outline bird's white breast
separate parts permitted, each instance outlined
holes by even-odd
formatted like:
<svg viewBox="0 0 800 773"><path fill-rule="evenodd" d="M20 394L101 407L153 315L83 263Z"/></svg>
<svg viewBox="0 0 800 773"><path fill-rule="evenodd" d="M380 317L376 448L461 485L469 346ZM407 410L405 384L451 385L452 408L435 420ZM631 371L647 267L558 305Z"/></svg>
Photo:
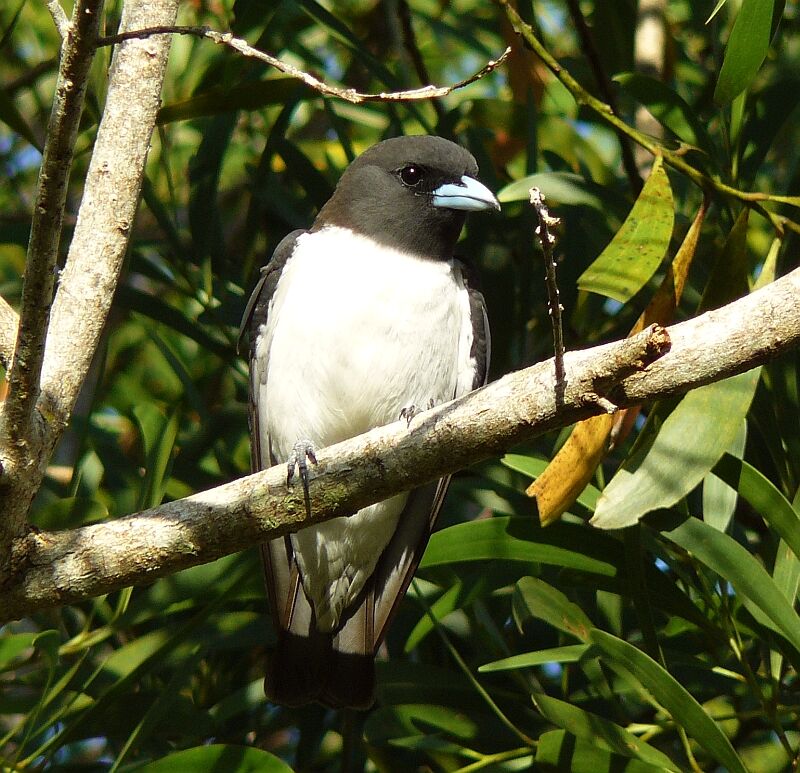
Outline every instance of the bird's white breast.
<svg viewBox="0 0 800 773"><path fill-rule="evenodd" d="M330 227L300 236L294 251L283 270L257 343L257 356L268 365L262 371L259 399L263 437L268 437L272 453L279 461L287 459L296 441L307 438L320 448L397 420L402 409L412 404L421 409L450 400L470 382L472 333L468 298L459 269L451 262L429 260L404 254L341 228ZM406 498L404 494L345 518L336 519L293 536L304 585L315 607L320 628L335 627L340 612L360 590L393 532Z"/></svg>

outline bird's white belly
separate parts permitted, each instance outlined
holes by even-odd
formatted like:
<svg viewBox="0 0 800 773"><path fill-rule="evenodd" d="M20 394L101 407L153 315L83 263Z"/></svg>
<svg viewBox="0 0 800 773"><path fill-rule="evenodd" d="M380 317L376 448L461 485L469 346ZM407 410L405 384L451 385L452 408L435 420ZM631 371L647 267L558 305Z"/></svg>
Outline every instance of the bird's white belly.
<svg viewBox="0 0 800 773"><path fill-rule="evenodd" d="M414 405L421 409L453 398L456 388L464 317L469 311L462 282L450 263L409 257L348 233L335 228L302 236L278 283L259 347L268 347L268 362L261 405L266 407L268 434L272 452L278 460L287 460L296 441L307 438L320 448L397 420L403 408ZM341 612L360 591L390 538L407 499L405 493L362 510L348 518L339 518L292 535L303 584L315 608L320 629L335 629Z"/></svg>

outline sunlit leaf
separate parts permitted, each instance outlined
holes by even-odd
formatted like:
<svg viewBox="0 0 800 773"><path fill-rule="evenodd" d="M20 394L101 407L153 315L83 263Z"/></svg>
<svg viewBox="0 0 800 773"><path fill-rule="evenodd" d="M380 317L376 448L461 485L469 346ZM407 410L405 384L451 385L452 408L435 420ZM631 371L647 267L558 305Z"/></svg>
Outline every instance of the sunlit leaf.
<svg viewBox="0 0 800 773"><path fill-rule="evenodd" d="M651 443L642 443L628 458L603 491L591 523L599 528L616 529L631 525L652 510L670 507L695 488L731 445L749 408L759 377L760 369L754 369L743 374L693 390L684 397L659 428ZM692 437L691 445L687 445L687 437Z"/></svg>
<svg viewBox="0 0 800 773"><path fill-rule="evenodd" d="M729 37L714 94L714 101L720 105L726 105L751 84L765 59L769 48L773 18L774 0L743 0Z"/></svg>
<svg viewBox="0 0 800 773"><path fill-rule="evenodd" d="M623 303L633 297L653 275L664 257L671 238L674 220L674 205L670 184L660 156L657 156L649 177L624 223L611 242L578 279L578 287L609 297Z"/></svg>
<svg viewBox="0 0 800 773"><path fill-rule="evenodd" d="M566 645L512 656L481 665L478 670L482 672L490 672L512 670L531 667L551 663L567 663L578 662L590 648L586 643L577 645Z"/></svg>

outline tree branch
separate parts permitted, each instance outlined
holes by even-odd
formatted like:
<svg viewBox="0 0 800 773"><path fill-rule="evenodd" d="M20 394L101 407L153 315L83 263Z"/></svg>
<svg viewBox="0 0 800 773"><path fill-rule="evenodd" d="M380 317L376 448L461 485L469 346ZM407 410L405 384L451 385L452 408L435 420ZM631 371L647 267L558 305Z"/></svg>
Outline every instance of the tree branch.
<svg viewBox="0 0 800 773"><path fill-rule="evenodd" d="M50 12L57 30L62 40L66 40L70 30L70 22L63 8L60 4L59 0L47 0L47 7Z"/></svg>
<svg viewBox="0 0 800 773"><path fill-rule="evenodd" d="M561 405L557 404L552 360L509 375L461 399L415 417L409 428L401 421L320 451L310 489L313 518L307 521L301 488L287 490L285 465L135 515L66 532L32 533L14 542L14 574L4 583L0 601L0 619L5 620L36 610L81 600L215 559L309 524L344 514L488 458L534 436L601 411L597 396L623 407L678 393L742 372L800 345L800 269L732 304L667 329L652 327L635 338L565 355L566 386Z"/></svg>
<svg viewBox="0 0 800 773"><path fill-rule="evenodd" d="M54 260L62 216L55 217L54 187L59 195L62 214L68 167L64 160L71 152L72 144L58 140L64 130L58 125L50 128L47 140L61 152L52 165L61 176L55 180L46 148L40 179L45 203L38 203L34 214L31 251L25 277L38 277L37 289L23 290L21 330L14 367L23 374L10 379L11 392L4 417L11 442L1 446L6 475L0 488L0 511L4 515L3 532L7 541L22 532L29 504L39 487L51 451L64 430L97 346L112 300L137 207L146 156L157 113L170 41L170 37L126 43L117 49L111 64L104 114L99 127L70 250L55 299L47 342L43 340L52 293ZM175 20L178 0L130 0L124 4L121 27L170 22ZM33 399L39 395L35 406L41 421L34 437L22 419L33 422ZM0 541L0 578L9 552ZM88 16L88 1L76 5L76 13ZM81 50L87 71L91 56L86 43ZM42 250L32 247L45 239L48 250L45 261ZM68 40L64 58L67 62L75 45ZM16 452L15 464L7 464L8 455ZM5 324L6 314L0 314L0 332ZM34 348L35 360L25 352Z"/></svg>
<svg viewBox="0 0 800 773"><path fill-rule="evenodd" d="M39 177L23 280L20 320L13 360L9 374L9 394L4 404L0 434L0 450L3 476L1 501L13 498L19 505L12 508L0 508L0 557L7 556L10 540L23 532L27 510L33 491L23 492L15 481L34 465L42 428L35 423L34 411L40 392L40 378L42 366L69 175L82 112L87 81L99 28L102 0L77 0L62 46L62 55Z"/></svg>
<svg viewBox="0 0 800 773"><path fill-rule="evenodd" d="M188 35L211 40L218 44L227 46L248 57L257 59L292 77L301 81L321 94L342 99L355 104L372 101L406 101L425 100L445 96L482 78L496 69L504 62L512 50L508 47L497 60L491 60L477 72L468 78L457 83L446 86L436 86L430 85L417 89L395 92L367 93L358 92L354 89L332 86L297 68L269 54L253 48L243 39L234 37L231 33L218 32L207 27L179 26L162 25L139 29L101 38L98 45L111 45L136 38L146 38L158 35L171 34Z"/></svg>

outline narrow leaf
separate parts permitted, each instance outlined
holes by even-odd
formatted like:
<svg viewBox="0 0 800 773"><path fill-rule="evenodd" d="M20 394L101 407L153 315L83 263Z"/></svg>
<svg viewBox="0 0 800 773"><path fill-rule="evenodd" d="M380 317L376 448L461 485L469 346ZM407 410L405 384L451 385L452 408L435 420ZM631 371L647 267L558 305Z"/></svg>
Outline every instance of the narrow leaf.
<svg viewBox="0 0 800 773"><path fill-rule="evenodd" d="M672 506L697 486L731 445L750 406L760 373L760 368L699 388L687 394L665 420L651 444L645 443L628 458L612 479L600 497L596 511L591 523L599 528L614 529L630 526L651 510ZM687 436L692 438L691 447L687 445Z"/></svg>
<svg viewBox="0 0 800 773"><path fill-rule="evenodd" d="M515 586L512 604L514 617L519 627L523 626L526 621L531 618L541 619L558 629L585 642L593 624L579 606L569 600L562 592L541 580L533 577L524 577Z"/></svg>
<svg viewBox="0 0 800 773"><path fill-rule="evenodd" d="M691 553L697 559L729 582L740 597L749 601L769 619L777 630L783 634L796 650L800 653L800 618L772 578L751 553L732 538L696 518L689 517L678 526L663 533L666 537Z"/></svg>
<svg viewBox="0 0 800 773"><path fill-rule="evenodd" d="M774 4L774 0L744 0L737 15L726 47L718 81L714 93L714 101L719 105L727 105L751 84L766 57L770 42Z"/></svg>
<svg viewBox="0 0 800 773"><path fill-rule="evenodd" d="M578 288L606 296L624 303L634 296L649 280L660 264L668 248L674 224L674 207L671 189L661 156L657 156L650 175L625 221L611 242L578 279Z"/></svg>
<svg viewBox="0 0 800 773"><path fill-rule="evenodd" d="M568 645L515 655L479 666L479 673L513 670L551 663L567 663L578 662L591 647L585 644Z"/></svg>
<svg viewBox="0 0 800 773"><path fill-rule="evenodd" d="M136 768L137 773L195 773L199 771L234 771L238 773L291 773L291 768L277 757L267 752L255 748L236 745L216 744L205 746L201 746L170 753L160 759Z"/></svg>
<svg viewBox="0 0 800 773"><path fill-rule="evenodd" d="M604 660L614 671L621 669L638 682L672 715L673 719L687 731L689 735L731 773L748 773L728 739L714 721L688 691L660 665L647 655L629 643L600 630L595 629L590 632L589 639L605 654Z"/></svg>
<svg viewBox="0 0 800 773"><path fill-rule="evenodd" d="M667 756L613 722L571 704L543 694L534 694L532 698L535 706L545 718L579 738L587 739L610 751L615 752L626 757L632 757L667 770L680 772L680 768Z"/></svg>

